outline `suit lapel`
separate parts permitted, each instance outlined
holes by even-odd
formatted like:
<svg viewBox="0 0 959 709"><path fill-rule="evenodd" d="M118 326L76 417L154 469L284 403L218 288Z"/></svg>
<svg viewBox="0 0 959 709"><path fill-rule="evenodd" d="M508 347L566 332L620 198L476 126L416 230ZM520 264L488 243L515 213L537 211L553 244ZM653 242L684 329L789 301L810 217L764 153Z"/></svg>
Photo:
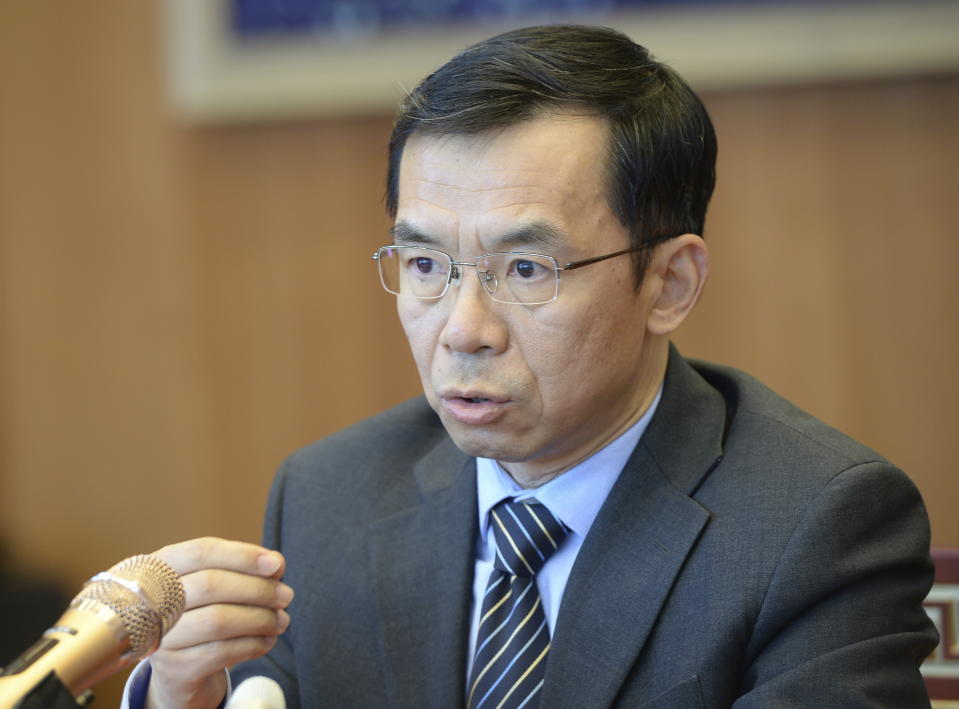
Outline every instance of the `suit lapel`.
<svg viewBox="0 0 959 709"><path fill-rule="evenodd" d="M675 353L671 351L663 398L653 420L609 496L582 546L568 581L553 635L541 707L610 707L645 644L682 565L709 519L709 512L688 496L720 459L725 410L722 398Z"/></svg>
<svg viewBox="0 0 959 709"><path fill-rule="evenodd" d="M462 704L465 688L465 674L476 530L475 462L457 449L445 438L413 471L420 493L420 504L374 523L370 531L371 565L385 651L389 693L395 706L450 707Z"/></svg>

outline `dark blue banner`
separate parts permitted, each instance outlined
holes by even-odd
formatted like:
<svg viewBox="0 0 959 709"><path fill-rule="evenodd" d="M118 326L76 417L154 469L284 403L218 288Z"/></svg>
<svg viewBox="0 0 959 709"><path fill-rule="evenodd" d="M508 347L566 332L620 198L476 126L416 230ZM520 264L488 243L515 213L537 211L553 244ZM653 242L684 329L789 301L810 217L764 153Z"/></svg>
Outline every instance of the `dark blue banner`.
<svg viewBox="0 0 959 709"><path fill-rule="evenodd" d="M240 37L316 34L346 38L371 35L386 29L420 29L434 24L520 22L526 19L564 20L586 15L596 18L612 12L649 8L678 7L688 10L698 6L743 5L743 0L352 0L232 0L233 31ZM758 4L780 4L797 0L753 0Z"/></svg>

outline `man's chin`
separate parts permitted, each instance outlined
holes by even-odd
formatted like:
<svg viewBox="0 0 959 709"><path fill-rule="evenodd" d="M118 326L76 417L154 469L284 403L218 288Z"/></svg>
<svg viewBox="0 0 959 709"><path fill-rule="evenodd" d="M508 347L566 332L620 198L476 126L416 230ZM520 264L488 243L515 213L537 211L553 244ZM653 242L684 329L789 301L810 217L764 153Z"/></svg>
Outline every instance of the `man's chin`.
<svg viewBox="0 0 959 709"><path fill-rule="evenodd" d="M505 462L522 462L528 458L528 454L521 450L515 441L511 441L509 436L486 429L465 426L455 421L451 422L441 416L445 428L456 446L468 456L487 458Z"/></svg>

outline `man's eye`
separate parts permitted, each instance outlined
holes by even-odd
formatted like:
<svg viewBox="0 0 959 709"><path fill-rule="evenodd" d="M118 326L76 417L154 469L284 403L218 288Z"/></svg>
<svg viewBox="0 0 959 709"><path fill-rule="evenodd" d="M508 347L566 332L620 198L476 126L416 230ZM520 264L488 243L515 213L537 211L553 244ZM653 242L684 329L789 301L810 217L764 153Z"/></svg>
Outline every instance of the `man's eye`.
<svg viewBox="0 0 959 709"><path fill-rule="evenodd" d="M417 257L412 260L412 265L416 272L425 275L431 274L439 270L436 261L427 257Z"/></svg>
<svg viewBox="0 0 959 709"><path fill-rule="evenodd" d="M531 279L535 277L543 275L545 270L543 266L537 262L525 259L517 259L511 263L508 275L515 275L522 279Z"/></svg>

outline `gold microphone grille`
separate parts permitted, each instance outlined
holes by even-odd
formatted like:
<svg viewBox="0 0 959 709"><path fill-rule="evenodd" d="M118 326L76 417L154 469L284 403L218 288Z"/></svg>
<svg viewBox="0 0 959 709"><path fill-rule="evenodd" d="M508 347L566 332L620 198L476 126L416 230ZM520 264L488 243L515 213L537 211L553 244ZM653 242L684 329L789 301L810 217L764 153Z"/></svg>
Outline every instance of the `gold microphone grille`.
<svg viewBox="0 0 959 709"><path fill-rule="evenodd" d="M98 601L117 613L130 640L130 652L137 658L143 657L156 649L162 637L175 623L183 612L185 601L183 586L174 570L159 558L151 555L139 555L125 559L107 571L92 578L70 605L77 605L86 599Z"/></svg>
<svg viewBox="0 0 959 709"><path fill-rule="evenodd" d="M143 593L153 602L162 622L161 635L165 634L179 618L184 609L185 601L184 589L177 573L167 564L156 556L144 554L128 558L118 563L107 572L115 576L139 583Z"/></svg>

